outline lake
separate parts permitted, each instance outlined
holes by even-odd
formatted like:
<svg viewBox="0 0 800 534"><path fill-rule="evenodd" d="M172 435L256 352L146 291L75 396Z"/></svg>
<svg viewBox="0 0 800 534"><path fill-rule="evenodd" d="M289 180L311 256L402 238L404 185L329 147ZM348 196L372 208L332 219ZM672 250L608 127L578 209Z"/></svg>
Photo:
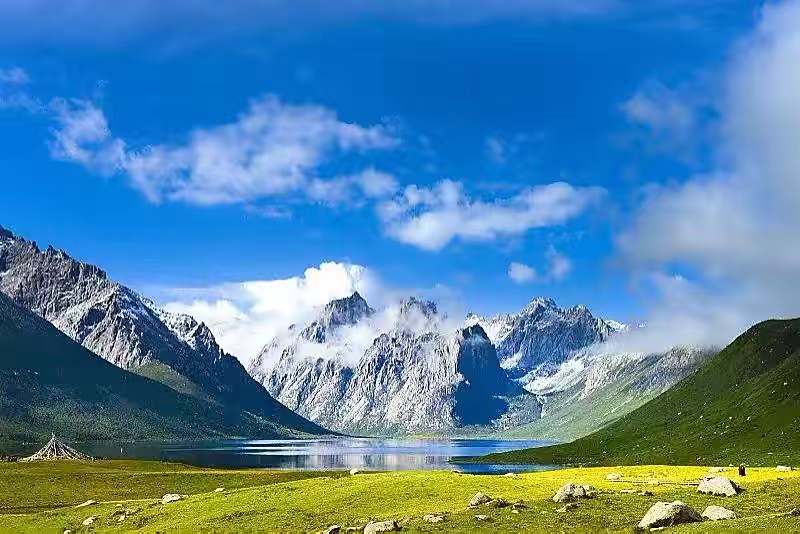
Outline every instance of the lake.
<svg viewBox="0 0 800 534"><path fill-rule="evenodd" d="M233 467L287 469L342 469L387 470L458 469L473 473L521 472L551 469L555 466L523 465L450 464L449 459L458 456L474 456L517 449L548 445L552 443L538 440L457 439L438 438L424 439L358 438L324 438L304 440L225 440L182 442L88 443L78 444L79 448L90 455L108 458L132 458L174 461L209 467Z"/></svg>

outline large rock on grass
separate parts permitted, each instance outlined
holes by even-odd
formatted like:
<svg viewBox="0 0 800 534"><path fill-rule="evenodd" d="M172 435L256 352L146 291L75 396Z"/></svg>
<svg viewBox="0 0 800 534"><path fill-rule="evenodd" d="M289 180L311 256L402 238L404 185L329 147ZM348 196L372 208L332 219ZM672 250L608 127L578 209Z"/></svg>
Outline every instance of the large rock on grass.
<svg viewBox="0 0 800 534"><path fill-rule="evenodd" d="M638 529L647 530L653 528L658 528L688 523L699 522L703 520L698 512L682 501L675 501L670 503L666 502L658 502L651 507L637 526Z"/></svg>
<svg viewBox="0 0 800 534"><path fill-rule="evenodd" d="M492 498L485 494L481 492L477 492L477 493L473 495L469 502L469 507L474 507L482 505L492 501Z"/></svg>
<svg viewBox="0 0 800 534"><path fill-rule="evenodd" d="M572 483L567 483L558 490L553 497L553 501L557 503L570 502L579 499L592 498L597 495L597 491L593 486L576 484Z"/></svg>
<svg viewBox="0 0 800 534"><path fill-rule="evenodd" d="M711 478L706 478L701 481L697 491L700 493L718 496L736 496L742 489L733 481L726 477L709 477Z"/></svg>
<svg viewBox="0 0 800 534"><path fill-rule="evenodd" d="M400 531L402 527L394 520L389 520L385 521L371 521L364 527L363 534L374 534L383 532L387 532Z"/></svg>
<svg viewBox="0 0 800 534"><path fill-rule="evenodd" d="M712 521L729 520L737 518L736 512L720 506L714 505L710 505L702 512L701 516L705 519Z"/></svg>

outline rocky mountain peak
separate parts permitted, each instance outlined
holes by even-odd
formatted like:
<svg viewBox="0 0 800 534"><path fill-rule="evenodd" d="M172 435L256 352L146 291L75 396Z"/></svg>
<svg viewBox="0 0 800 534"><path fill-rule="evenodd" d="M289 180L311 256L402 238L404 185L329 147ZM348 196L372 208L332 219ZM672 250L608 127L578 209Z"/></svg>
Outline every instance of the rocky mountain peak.
<svg viewBox="0 0 800 534"><path fill-rule="evenodd" d="M7 240L13 239L15 238L14 234L8 229L7 229L1 225L0 226L0 240L9 239Z"/></svg>
<svg viewBox="0 0 800 534"><path fill-rule="evenodd" d="M438 314L438 308L436 303L432 301L420 299L414 296L401 300L400 307L400 315L408 315L414 313L420 313L427 318L431 318Z"/></svg>
<svg viewBox="0 0 800 534"><path fill-rule="evenodd" d="M548 297L540 296L534 298L527 304L523 310L523 313L531 313L544 310L548 310L559 309L554 299Z"/></svg>

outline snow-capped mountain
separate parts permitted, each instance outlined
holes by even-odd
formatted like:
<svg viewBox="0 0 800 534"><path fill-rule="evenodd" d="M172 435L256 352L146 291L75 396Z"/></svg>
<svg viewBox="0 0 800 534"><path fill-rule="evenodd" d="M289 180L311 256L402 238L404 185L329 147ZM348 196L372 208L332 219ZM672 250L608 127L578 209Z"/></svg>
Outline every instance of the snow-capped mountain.
<svg viewBox="0 0 800 534"><path fill-rule="evenodd" d="M446 432L472 425L490 425L502 420L508 409L508 398L525 394L520 387L507 378L500 366L494 346L480 326L458 327L450 324L433 302L412 298L377 313L357 293L347 298L333 301L324 308L317 319L304 328L295 326L268 344L251 365L250 372L281 402L322 425L343 431L384 433L433 431ZM347 320L331 320L343 317Z"/></svg>
<svg viewBox="0 0 800 534"><path fill-rule="evenodd" d="M10 231L0 228L0 290L19 305L36 313L83 346L118 366L158 380L181 392L251 412L268 420L306 431L321 432L320 428L291 412L272 398L267 391L251 378L237 359L223 351L206 325L188 316L166 312L132 290L109 279L106 273L98 267L77 261L64 252L51 247L41 251L35 243L13 235Z"/></svg>
<svg viewBox="0 0 800 534"><path fill-rule="evenodd" d="M610 336L627 327L615 321L607 321L594 316L587 307L580 305L567 309L559 308L551 298L538 297L534 299L519 313L485 318L472 314L467 317L467 324L480 324L487 332L496 346L502 367L514 378L527 377L526 381L538 377L551 375L576 351L588 346L606 341Z"/></svg>

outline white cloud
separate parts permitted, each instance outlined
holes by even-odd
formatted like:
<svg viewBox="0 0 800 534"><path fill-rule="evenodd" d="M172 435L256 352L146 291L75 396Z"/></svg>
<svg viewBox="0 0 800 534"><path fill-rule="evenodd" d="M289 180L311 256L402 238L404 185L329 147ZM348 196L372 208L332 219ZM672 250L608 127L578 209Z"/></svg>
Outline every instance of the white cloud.
<svg viewBox="0 0 800 534"><path fill-rule="evenodd" d="M725 93L719 100L723 137L718 153L723 165L714 173L693 178L680 185L656 188L639 210L631 226L617 239L621 254L637 270L657 273L650 277L660 298L655 304L648 335L672 339L672 343L701 341L724 344L751 324L768 318L800 315L800 284L796 284L800 265L800 156L797 145L800 134L800 75L795 67L800 63L800 2L794 0L766 8L756 32L739 46L724 78ZM685 276L671 276L673 272L686 272Z"/></svg>
<svg viewBox="0 0 800 534"><path fill-rule="evenodd" d="M524 284L532 282L536 280L536 270L525 264L513 262L509 265L508 272L509 279L518 284Z"/></svg>
<svg viewBox="0 0 800 534"><path fill-rule="evenodd" d="M638 90L631 98L622 104L621 108L623 112L630 121L644 126L656 132L677 135L683 135L691 130L695 123L694 108L677 94L659 82L651 81Z"/></svg>
<svg viewBox="0 0 800 534"><path fill-rule="evenodd" d="M333 262L326 262L317 267L306 269L303 275L284 279L249 281L229 283L203 288L171 290L164 308L169 311L188 314L207 324L214 333L222 347L239 358L246 364L277 334L282 332L292 324L308 321L316 310L333 299L347 297L357 290L374 306L381 305L386 294L377 276L363 266Z"/></svg>
<svg viewBox="0 0 800 534"><path fill-rule="evenodd" d="M13 67L6 69L0 69L0 84L15 85L23 85L31 82L31 80L28 74L24 69L17 67Z"/></svg>
<svg viewBox="0 0 800 534"><path fill-rule="evenodd" d="M485 150L490 160L496 164L501 164L506 162L507 156L507 148L505 142L497 136L490 136L485 141Z"/></svg>
<svg viewBox="0 0 800 534"><path fill-rule="evenodd" d="M565 278L572 270L572 261L566 256L557 251L553 246L548 250L547 257L549 265L549 272L548 277L552 280L559 281Z"/></svg>
<svg viewBox="0 0 800 534"><path fill-rule="evenodd" d="M589 206L602 198L604 192L601 188L585 187L574 187L569 184L561 182L530 188L509 199L498 199L487 202L468 198L461 183L445 179L432 188L407 187L401 196L381 204L379 211L386 233L399 241L428 250L440 250L456 239L468 241L488 241L521 235L532 229L561 225L579 215Z"/></svg>
<svg viewBox="0 0 800 534"><path fill-rule="evenodd" d="M271 95L251 102L250 107L233 122L214 127L194 130L188 134L186 142L172 145L157 144L138 150L132 149L126 142L112 134L103 111L90 101L54 99L49 106L55 125L51 147L54 157L83 165L93 171L108 175L118 172L125 174L133 186L153 202L173 201L199 205L245 204L271 197L299 195L315 201L333 204L355 203L360 198L374 199L391 195L398 186L393 176L370 167L351 176L327 178L316 175L319 168L335 155L393 148L398 142L385 127L380 125L367 127L340 121L334 112L321 106L288 104Z"/></svg>

